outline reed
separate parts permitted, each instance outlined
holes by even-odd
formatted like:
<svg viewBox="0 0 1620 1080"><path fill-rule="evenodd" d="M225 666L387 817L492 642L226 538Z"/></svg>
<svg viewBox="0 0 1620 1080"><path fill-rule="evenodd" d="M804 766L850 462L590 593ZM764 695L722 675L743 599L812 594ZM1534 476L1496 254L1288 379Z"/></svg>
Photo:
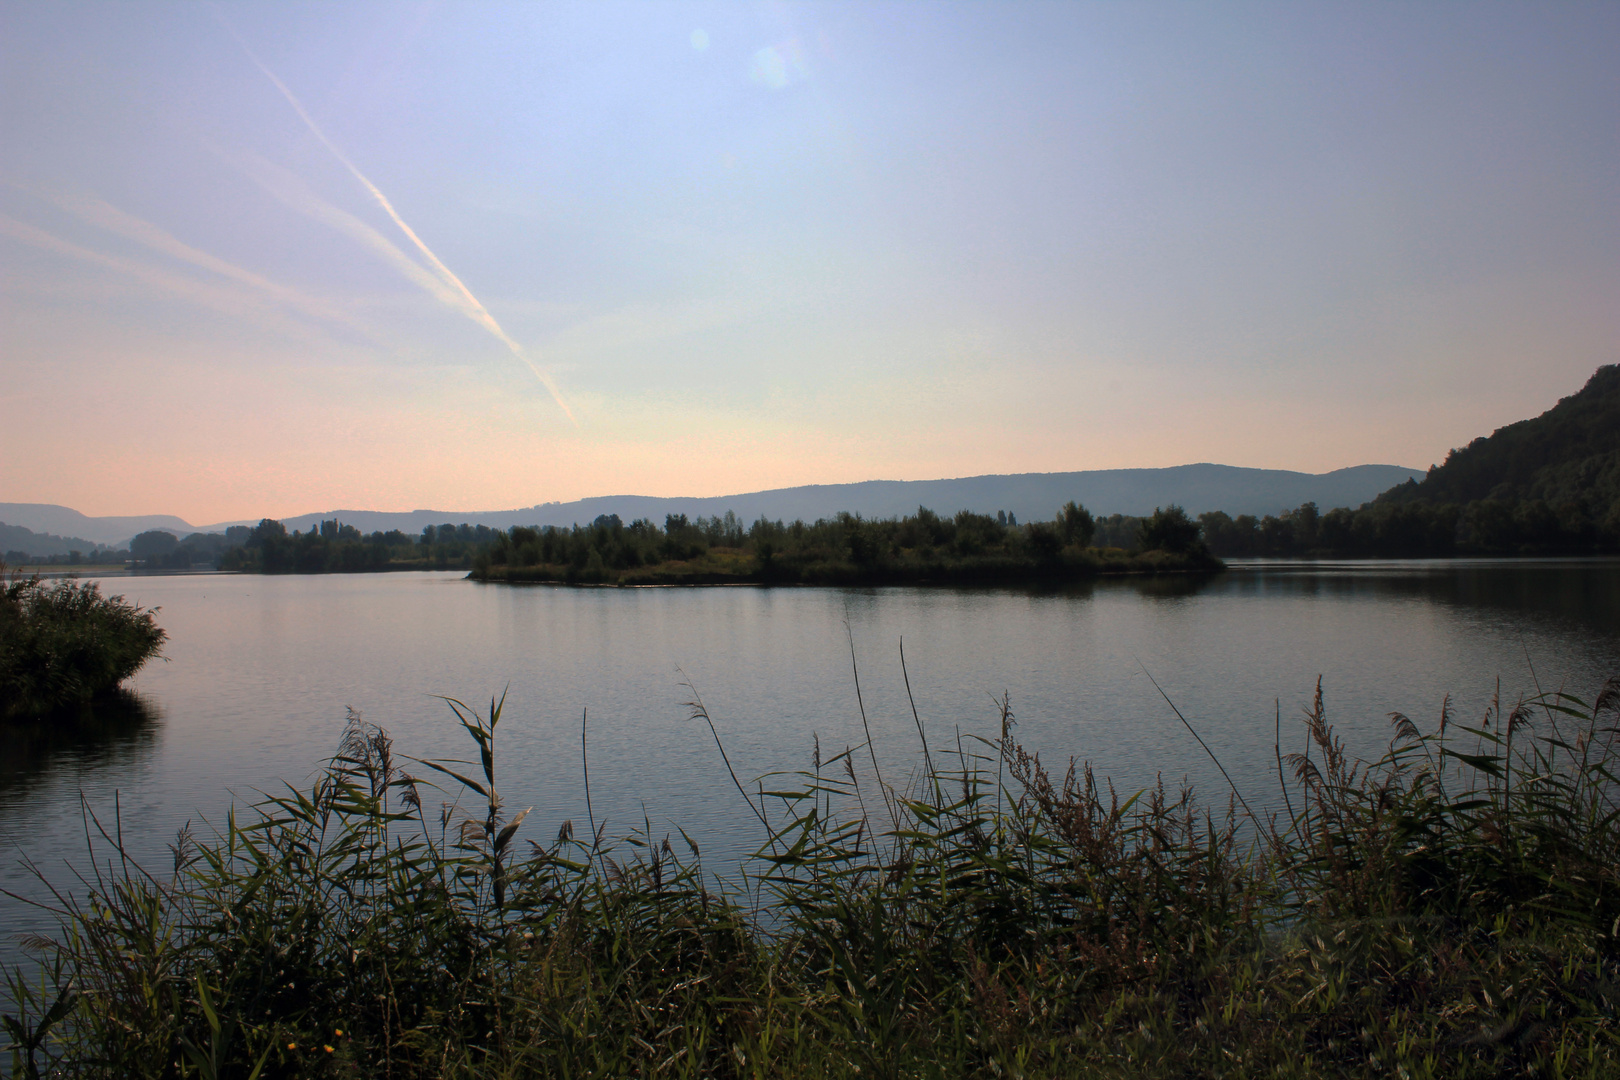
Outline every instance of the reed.
<svg viewBox="0 0 1620 1080"><path fill-rule="evenodd" d="M1260 816L1160 784L1124 797L1080 761L1053 770L1017 743L1009 702L1000 702L998 736L929 748L927 769L902 789L856 772L865 744L740 791L761 823L760 848L729 886L707 871L696 844L640 830L615 841L564 826L544 843L503 805L495 783L501 699L482 712L448 703L479 752L466 762L402 759L384 731L352 714L338 753L308 789L287 788L236 814L206 841L182 834L161 873L128 858L118 825L88 819L100 866L76 891L54 894L60 932L32 943L38 965L11 972L6 1020L14 1076L727 1076L1604 1076L1620 1067L1614 1015L1620 983L1620 821L1614 749L1620 682L1588 700L1553 692L1460 723L1447 706L1430 734L1397 714L1390 751L1374 763L1352 762L1331 728L1321 689L1305 721L1311 750L1277 763L1290 811Z"/></svg>

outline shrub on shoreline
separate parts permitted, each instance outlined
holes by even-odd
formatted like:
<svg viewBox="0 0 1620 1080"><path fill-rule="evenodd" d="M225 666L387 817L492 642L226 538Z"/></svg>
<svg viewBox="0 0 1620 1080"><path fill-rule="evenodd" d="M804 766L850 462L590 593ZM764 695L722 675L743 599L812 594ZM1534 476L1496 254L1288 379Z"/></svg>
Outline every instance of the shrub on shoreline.
<svg viewBox="0 0 1620 1080"><path fill-rule="evenodd" d="M154 612L126 602L122 596L101 597L97 583L60 580L48 584L36 576L13 575L9 581L0 578L0 720L36 717L79 706L114 689L160 651L167 634L155 624Z"/></svg>
<svg viewBox="0 0 1620 1080"><path fill-rule="evenodd" d="M1588 703L1563 693L1492 710L1471 726L1445 710L1429 735L1399 715L1389 753L1371 766L1349 761L1328 722L1320 691L1308 717L1309 753L1276 760L1288 810L1268 815L1210 808L1160 785L1124 799L1080 763L1056 774L1017 745L1004 699L997 738L928 749L922 780L902 791L854 766L878 758L863 744L743 797L761 826L762 846L730 888L707 875L696 845L638 832L617 844L567 823L542 844L524 813L509 815L496 786L498 702L484 715L451 703L479 753L472 762L401 762L384 732L353 715L339 753L309 791L286 788L202 843L182 834L163 872L112 861L81 900L59 893L61 935L37 946L41 969L12 975L7 1019L16 1075L158 1076L1390 1076L1613 1075L1620 1062L1615 1013L1620 995L1620 813L1614 777L1620 681ZM445 781L444 806L430 809L428 776Z"/></svg>

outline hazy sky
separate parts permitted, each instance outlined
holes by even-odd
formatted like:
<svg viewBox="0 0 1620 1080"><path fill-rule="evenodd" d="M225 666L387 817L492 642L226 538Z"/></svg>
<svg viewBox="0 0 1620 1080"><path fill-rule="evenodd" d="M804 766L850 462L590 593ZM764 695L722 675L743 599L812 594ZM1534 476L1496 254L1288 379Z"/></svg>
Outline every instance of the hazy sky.
<svg viewBox="0 0 1620 1080"><path fill-rule="evenodd" d="M1367 462L1426 466L1471 437L1547 408L1620 353L1620 4L679 3L675 4L45 3L0 1L0 501L60 502L94 514L171 512L198 523L330 508L487 510L598 494L711 495L806 483L1214 462L1318 471Z"/></svg>

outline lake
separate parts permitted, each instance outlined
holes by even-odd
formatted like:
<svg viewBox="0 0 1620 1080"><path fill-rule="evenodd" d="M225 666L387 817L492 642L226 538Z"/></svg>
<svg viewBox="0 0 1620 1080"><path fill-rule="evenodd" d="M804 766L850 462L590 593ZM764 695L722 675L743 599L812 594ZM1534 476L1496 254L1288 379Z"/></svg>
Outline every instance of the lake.
<svg viewBox="0 0 1620 1080"><path fill-rule="evenodd" d="M698 840L711 867L728 870L760 831L730 783L707 727L688 719L694 690L704 699L740 776L810 768L817 738L825 757L865 739L851 664L851 640L879 767L892 785L914 774L921 748L899 661L902 640L915 704L936 755L970 736L995 736L998 697L1009 694L1019 739L1053 765L1087 757L1124 789L1188 778L1206 798L1224 804L1228 788L1152 682L1183 711L1257 808L1278 802L1273 734L1280 709L1284 754L1303 745L1301 717L1321 676L1330 717L1355 753L1376 756L1390 737L1389 712L1400 710L1431 730L1448 693L1461 718L1477 719L1498 689L1505 700L1563 687L1587 699L1620 670L1620 560L1241 563L1213 579L1114 579L1064 591L714 587L618 590L476 585L451 572L269 578L218 574L106 579L102 590L156 608L170 636L164 655L131 681L149 711L98 736L30 746L10 736L0 776L0 887L32 897L42 892L20 863L29 858L61 884L85 861L84 806L110 823L116 804L128 845L155 866L167 866L167 843L188 819L199 829L282 782L304 785L335 748L349 707L391 732L399 752L424 757L466 757L473 747L438 694L487 708L490 695L508 695L497 739L497 779L509 810L534 807L519 836L547 842L565 819L585 829L580 719L587 708L591 793L597 818L617 837L647 821L659 838L679 825ZM0 897L1 957L15 956L15 933L49 927L48 918ZM869 783L870 759L856 759Z"/></svg>

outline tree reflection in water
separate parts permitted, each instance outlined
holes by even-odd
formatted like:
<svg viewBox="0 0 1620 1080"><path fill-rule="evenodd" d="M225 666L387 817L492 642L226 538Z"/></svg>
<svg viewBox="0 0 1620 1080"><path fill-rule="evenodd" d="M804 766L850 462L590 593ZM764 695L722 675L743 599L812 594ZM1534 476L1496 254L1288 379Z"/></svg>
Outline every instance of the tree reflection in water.
<svg viewBox="0 0 1620 1080"><path fill-rule="evenodd" d="M81 772L127 763L152 752L163 715L152 700L122 687L83 706L32 721L6 723L0 730L0 797L8 800L49 782L58 772Z"/></svg>

